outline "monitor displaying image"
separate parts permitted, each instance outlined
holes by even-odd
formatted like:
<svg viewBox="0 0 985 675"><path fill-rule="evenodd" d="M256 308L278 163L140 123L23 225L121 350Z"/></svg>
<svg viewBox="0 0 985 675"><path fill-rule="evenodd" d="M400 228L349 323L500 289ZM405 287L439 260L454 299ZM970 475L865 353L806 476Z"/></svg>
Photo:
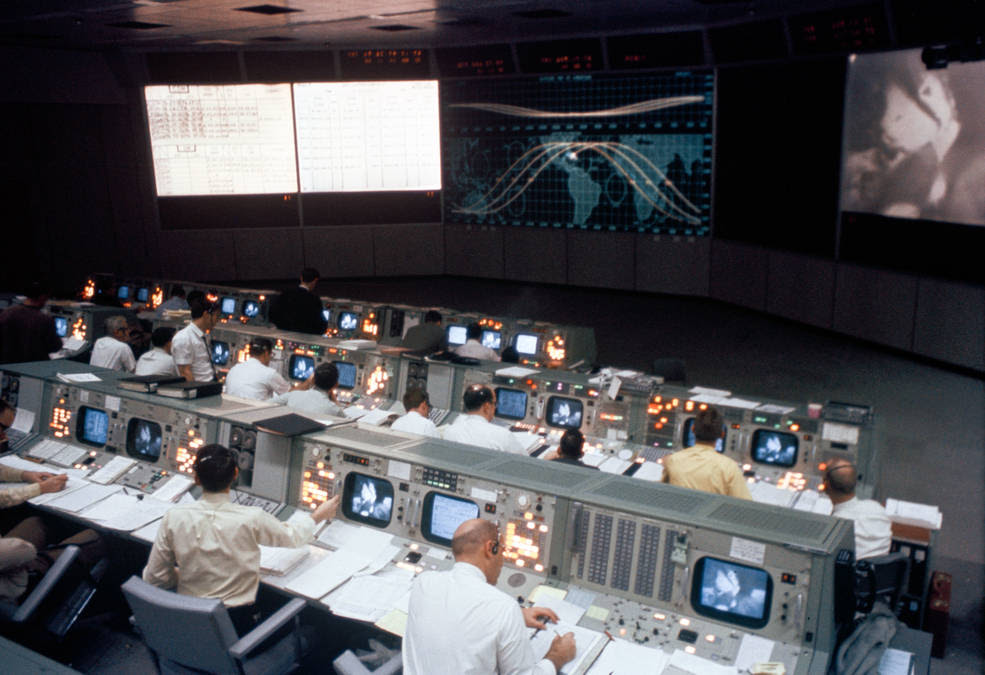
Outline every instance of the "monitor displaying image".
<svg viewBox="0 0 985 675"><path fill-rule="evenodd" d="M68 332L68 319L64 317L56 316L54 318L56 333L59 337L66 337Z"/></svg>
<svg viewBox="0 0 985 675"><path fill-rule="evenodd" d="M219 366L223 366L228 365L230 357L230 351L228 343L223 341L213 340L211 343L211 356L213 364Z"/></svg>
<svg viewBox="0 0 985 675"><path fill-rule="evenodd" d="M431 491L426 495L423 504L421 532L425 539L431 542L450 547L454 532L465 521L479 517L479 506L470 500Z"/></svg>
<svg viewBox="0 0 985 675"><path fill-rule="evenodd" d="M160 456L162 444L162 429L160 424L150 421L136 418L132 418L129 422L127 427L126 448L128 454L132 457L156 463Z"/></svg>
<svg viewBox="0 0 985 675"><path fill-rule="evenodd" d="M769 573L763 569L704 556L695 565L691 597L692 606L698 614L742 626L755 629L764 627L769 621L773 584Z"/></svg>
<svg viewBox="0 0 985 675"><path fill-rule="evenodd" d="M394 492L392 484L384 479L353 472L347 475L344 484L342 500L342 505L345 516L351 520L377 527L385 527L390 523L394 500Z"/></svg>
<svg viewBox="0 0 985 675"><path fill-rule="evenodd" d="M571 429L577 429L581 427L583 415L583 404L580 400L564 397L553 396L548 399L546 418L546 423L550 426L558 428Z"/></svg>
<svg viewBox="0 0 985 675"><path fill-rule="evenodd" d="M236 308L236 299L233 297L223 297L221 301L220 310L221 313L227 315L231 315L235 314Z"/></svg>
<svg viewBox="0 0 985 675"><path fill-rule="evenodd" d="M260 309L260 305L258 301L249 300L244 303L243 308L243 316L249 318L253 318L259 315Z"/></svg>
<svg viewBox="0 0 985 675"><path fill-rule="evenodd" d="M145 287L141 287L137 289L136 295L136 299L138 302L145 303L149 300L149 288Z"/></svg>
<svg viewBox="0 0 985 675"><path fill-rule="evenodd" d="M753 433L751 454L753 460L759 463L784 467L792 467L796 464L799 444L798 438L794 434L764 429L758 429Z"/></svg>
<svg viewBox="0 0 985 675"><path fill-rule="evenodd" d="M130 289L128 285L120 285L117 290L117 298L120 300L125 300L129 299Z"/></svg>
<svg viewBox="0 0 985 675"><path fill-rule="evenodd" d="M535 356L538 352L538 336L531 334L520 333L515 336L515 348L518 354L524 356Z"/></svg>
<svg viewBox="0 0 985 675"><path fill-rule="evenodd" d="M496 406L495 415L502 418L514 420L523 420L526 416L527 400L528 396L525 391L505 388L496 388Z"/></svg>
<svg viewBox="0 0 985 675"><path fill-rule="evenodd" d="M449 325L446 329L448 346L457 346L465 344L467 340L467 329L465 326L455 325Z"/></svg>
<svg viewBox="0 0 985 675"><path fill-rule="evenodd" d="M337 367L339 375L338 388L350 390L356 386L356 378L357 370L356 365L350 362L337 361L332 362Z"/></svg>
<svg viewBox="0 0 985 675"><path fill-rule="evenodd" d="M489 348L497 351L500 349L501 341L501 332L487 329L482 331L481 341L482 345Z"/></svg>
<svg viewBox="0 0 985 675"><path fill-rule="evenodd" d="M90 445L100 447L105 445L108 439L108 430L109 416L105 411L84 406L80 406L76 431L76 437L78 441Z"/></svg>
<svg viewBox="0 0 985 675"><path fill-rule="evenodd" d="M326 324L330 322L331 321L332 311L329 309L323 309L322 312L322 317Z"/></svg>
<svg viewBox="0 0 985 675"><path fill-rule="evenodd" d="M341 312L338 319L338 329L342 331L355 331L358 325L358 317L356 313L350 312Z"/></svg>
<svg viewBox="0 0 985 675"><path fill-rule="evenodd" d="M686 448L694 446L697 442L693 429L695 417L685 419L682 435L682 446ZM716 451L720 453L724 452L724 444L726 429L727 428L723 427L722 436L716 440L714 446Z"/></svg>
<svg viewBox="0 0 985 675"><path fill-rule="evenodd" d="M292 354L289 363L289 374L290 378L296 381L305 381L314 374L315 366L314 357L297 354Z"/></svg>

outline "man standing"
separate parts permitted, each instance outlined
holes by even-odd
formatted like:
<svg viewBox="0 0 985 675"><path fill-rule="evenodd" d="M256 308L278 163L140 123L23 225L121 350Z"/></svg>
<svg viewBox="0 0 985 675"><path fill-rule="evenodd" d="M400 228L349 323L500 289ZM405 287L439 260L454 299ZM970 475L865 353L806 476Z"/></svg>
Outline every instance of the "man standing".
<svg viewBox="0 0 985 675"><path fill-rule="evenodd" d="M176 333L172 341L172 355L180 375L190 382L211 382L216 378L206 335L218 322L218 307L203 297L194 299L189 302L192 321Z"/></svg>
<svg viewBox="0 0 985 675"><path fill-rule="evenodd" d="M120 370L133 373L137 364L131 348L127 341L129 337L129 324L124 316L117 315L105 319L106 334L95 342L90 359L90 365L115 370Z"/></svg>
<svg viewBox="0 0 985 675"><path fill-rule="evenodd" d="M27 297L22 304L9 307L0 313L0 363L15 363L48 360L50 354L62 349L62 342L57 334L53 317L41 311L48 299L48 290L39 282L33 282L27 290Z"/></svg>
<svg viewBox="0 0 985 675"><path fill-rule="evenodd" d="M825 472L825 492L833 504L832 516L854 521L856 559L860 559L889 554L892 540L891 522L883 506L873 500L860 500L854 495L857 484L857 469L850 461L839 458L829 462Z"/></svg>
<svg viewBox="0 0 985 675"><path fill-rule="evenodd" d="M318 270L309 267L302 270L298 288L288 290L273 298L269 311L269 319L280 330L322 335L326 329L327 323L322 314L323 306L319 297L313 292L319 280Z"/></svg>
<svg viewBox="0 0 985 675"><path fill-rule="evenodd" d="M546 629L545 619L555 622L559 619L551 609L536 607L521 609L515 600L495 587L504 563L503 546L495 524L486 520L474 519L463 522L453 534L452 547L455 563L451 570L425 572L415 579L410 596L407 628L403 643L403 671L405 675L432 675L438 673L496 673L502 675L553 675L575 657L576 647L573 633L555 636L547 653L539 661L534 653L525 627Z"/></svg>
<svg viewBox="0 0 985 675"><path fill-rule="evenodd" d="M464 414L458 416L452 424L442 428L443 432L442 437L446 440L474 445L516 454L526 454L525 449L507 428L491 423L495 416L496 398L494 393L488 386L475 384L467 388L463 395Z"/></svg>
<svg viewBox="0 0 985 675"><path fill-rule="evenodd" d="M689 488L751 500L751 494L739 467L733 460L718 453L715 449L715 442L722 437L724 426L724 418L719 411L711 406L697 412L693 425L693 431L696 441L695 445L664 457L663 461L664 469L662 482Z"/></svg>

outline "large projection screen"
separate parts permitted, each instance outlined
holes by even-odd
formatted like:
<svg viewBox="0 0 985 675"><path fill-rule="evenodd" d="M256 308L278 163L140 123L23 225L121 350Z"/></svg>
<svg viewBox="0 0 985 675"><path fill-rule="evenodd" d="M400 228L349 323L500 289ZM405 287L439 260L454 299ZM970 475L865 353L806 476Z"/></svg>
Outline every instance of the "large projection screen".
<svg viewBox="0 0 985 675"><path fill-rule="evenodd" d="M153 158L157 196L162 197L297 193L297 177L290 84L247 84L243 85L158 85L145 87L145 97Z"/></svg>
<svg viewBox="0 0 985 675"><path fill-rule="evenodd" d="M985 62L953 63L942 69L927 70L921 59L921 49L850 56L847 84L841 194L841 211L928 221L937 221L985 226Z"/></svg>

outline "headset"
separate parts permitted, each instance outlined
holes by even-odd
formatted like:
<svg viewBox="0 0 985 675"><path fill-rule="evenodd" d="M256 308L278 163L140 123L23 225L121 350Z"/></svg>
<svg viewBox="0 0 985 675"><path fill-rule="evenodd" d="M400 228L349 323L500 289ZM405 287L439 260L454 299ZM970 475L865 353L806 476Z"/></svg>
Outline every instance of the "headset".
<svg viewBox="0 0 985 675"><path fill-rule="evenodd" d="M852 462L849 459L847 464L839 464L838 466L831 468L826 468L823 474L824 478L822 486L826 492L829 488L830 474L836 471L850 468L856 471L857 475L857 466Z"/></svg>

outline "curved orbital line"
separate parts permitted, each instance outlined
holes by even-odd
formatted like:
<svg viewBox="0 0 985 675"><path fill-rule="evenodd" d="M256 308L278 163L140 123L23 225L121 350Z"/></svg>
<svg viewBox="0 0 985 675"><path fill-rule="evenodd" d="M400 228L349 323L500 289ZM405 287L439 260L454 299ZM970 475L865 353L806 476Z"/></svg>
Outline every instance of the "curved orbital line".
<svg viewBox="0 0 985 675"><path fill-rule="evenodd" d="M471 204L460 206L459 212L480 213L475 207L484 202L497 190L497 186L504 181L506 176L528 155L537 154L523 168L516 172L512 180L499 191L499 195L485 205L484 211L490 212L489 207L504 197L528 170L541 158L549 152L555 153L525 180L529 185L552 161L562 154L572 145L577 145L579 143L555 141L536 145L527 150L500 175L486 193L475 200ZM502 206L494 210L501 210Z"/></svg>
<svg viewBox="0 0 985 675"><path fill-rule="evenodd" d="M599 142L594 143L606 148L611 147L616 150L625 161L637 169L647 182L660 194L660 189L635 162L625 154L627 150L641 158L660 178L663 183L686 205L693 211L700 213L700 208L688 200L672 181L667 178L666 174L648 158L633 147L609 142ZM687 217L684 211L664 198L667 203ZM613 166L618 166L614 161Z"/></svg>
<svg viewBox="0 0 985 675"><path fill-rule="evenodd" d="M577 112L564 112L544 111L526 107L507 104L479 102L450 104L449 108L469 108L516 117L541 118L593 118L634 115L705 101L705 96L689 95L648 100L604 110Z"/></svg>

